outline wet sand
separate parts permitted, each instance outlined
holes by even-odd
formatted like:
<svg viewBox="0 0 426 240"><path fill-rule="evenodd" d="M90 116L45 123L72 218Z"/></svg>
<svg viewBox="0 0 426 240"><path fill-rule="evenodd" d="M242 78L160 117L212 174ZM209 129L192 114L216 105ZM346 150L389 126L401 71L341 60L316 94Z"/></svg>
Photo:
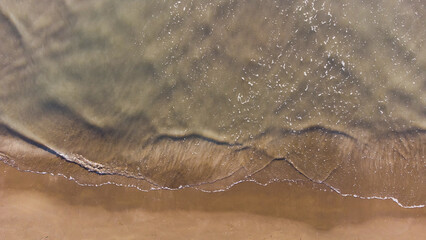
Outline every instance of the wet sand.
<svg viewBox="0 0 426 240"><path fill-rule="evenodd" d="M5 239L426 239L426 183L426 65L425 30L426 9L421 1L303 0L280 1L184 0L176 2L169 1L57 0L23 1L1 0L0 6L0 240ZM222 192L208 193L201 190Z"/></svg>
<svg viewBox="0 0 426 240"><path fill-rule="evenodd" d="M218 193L204 193L191 188L176 191L164 190L144 192L135 189L108 185L97 187L87 187L79 185L62 177L21 172L2 163L0 169L0 239L7 239L424 239L426 235L426 212L425 208L405 209L390 200L365 200L349 197L343 197L338 194L311 184L275 183L265 187L249 182L237 185L227 191Z"/></svg>

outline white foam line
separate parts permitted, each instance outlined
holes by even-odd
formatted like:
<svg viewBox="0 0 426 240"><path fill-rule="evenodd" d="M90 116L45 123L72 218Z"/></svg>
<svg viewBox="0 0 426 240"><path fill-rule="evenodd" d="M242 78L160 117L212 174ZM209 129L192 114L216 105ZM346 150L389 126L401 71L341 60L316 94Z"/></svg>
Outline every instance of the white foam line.
<svg viewBox="0 0 426 240"><path fill-rule="evenodd" d="M75 182L77 185L85 187L100 187L106 185L114 185L120 187L131 187L143 192L148 192L158 190L178 190L191 187L199 191L207 193L213 193L224 192L232 188L238 184L245 182L253 182L261 186L266 186L272 183L277 182L291 182L296 183L301 181L296 180L286 179L273 179L266 183L261 183L255 180L250 178L241 180L233 183L222 189L214 190L207 190L198 188L198 186L185 185L178 188L160 187L151 187L149 190L140 188L139 186L132 184L122 184L114 182L108 181L104 183L97 184L83 183L79 182L78 180L71 176L67 176L61 173L53 173L20 169L19 167L9 163L0 156L0 160L4 163L22 172L26 172L44 175L59 176L63 177L68 180ZM356 198L370 200L368 199L390 200L394 201L397 205L403 208L413 209L416 208L422 208L426 206L424 204L418 205L405 205L401 204L397 198L393 197L388 197L370 196L366 197L355 194L351 194L343 193L337 188L325 183L322 183L326 186L332 190L336 193L344 197L352 197Z"/></svg>
<svg viewBox="0 0 426 240"><path fill-rule="evenodd" d="M408 206L401 204L397 198L393 197L388 197L370 196L366 197L357 195L358 194L351 194L343 193L338 189L330 185L326 184L325 185L340 195L346 197L351 197L363 199L372 199L387 200L391 200L393 201L401 207L404 208L410 208L408 209L417 208L422 208L426 206L424 204L418 205L408 205Z"/></svg>

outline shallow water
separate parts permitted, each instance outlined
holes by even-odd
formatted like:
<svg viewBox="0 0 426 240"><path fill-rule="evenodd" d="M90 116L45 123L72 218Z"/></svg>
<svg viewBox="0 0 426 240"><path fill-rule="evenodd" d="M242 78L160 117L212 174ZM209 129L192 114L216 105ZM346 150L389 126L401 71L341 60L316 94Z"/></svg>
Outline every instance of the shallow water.
<svg viewBox="0 0 426 240"><path fill-rule="evenodd" d="M426 166L425 162L426 104L426 31L422 25L426 19L426 9L422 1L209 1L63 1L5 1L0 2L0 159L7 164L26 171L60 174L81 184L96 185L107 183L136 187L141 190L193 187L205 191L222 191L242 181L251 181L264 185L277 181L315 183L344 196L393 200L402 207L423 207L426 202Z"/></svg>

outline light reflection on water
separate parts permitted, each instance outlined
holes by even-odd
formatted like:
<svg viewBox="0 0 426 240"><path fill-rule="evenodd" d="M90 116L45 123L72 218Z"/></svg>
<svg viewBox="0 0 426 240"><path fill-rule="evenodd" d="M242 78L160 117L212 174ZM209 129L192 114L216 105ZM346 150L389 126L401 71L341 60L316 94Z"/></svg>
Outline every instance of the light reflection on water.
<svg viewBox="0 0 426 240"><path fill-rule="evenodd" d="M3 161L14 161L14 166L29 170L60 173L92 185L110 181L126 185L135 184L142 189L192 186L209 191L221 190L243 180L267 183L274 181L311 181L329 186L339 193L367 198L392 198L404 207L422 206L425 202L425 114L426 62L423 43L426 33L422 25L425 19L424 5L408 1L338 1L181 1L177 3L154 1L45 1L41 3L6 1L0 2L0 68L0 112ZM47 150L57 156L29 160L37 148ZM61 165L64 160L77 163L84 171Z"/></svg>

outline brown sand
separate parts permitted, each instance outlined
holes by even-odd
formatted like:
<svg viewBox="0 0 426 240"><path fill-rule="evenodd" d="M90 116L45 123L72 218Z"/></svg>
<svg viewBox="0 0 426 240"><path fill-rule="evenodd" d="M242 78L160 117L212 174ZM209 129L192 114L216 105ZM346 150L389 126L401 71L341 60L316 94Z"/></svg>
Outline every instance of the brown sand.
<svg viewBox="0 0 426 240"><path fill-rule="evenodd" d="M62 177L21 172L4 164L0 164L0 239L426 239L426 209L403 209L390 200L365 200L348 197L342 197L335 193L307 184L277 183L264 187L251 183L240 184L225 192L217 193L205 193L192 189L185 189L177 191L160 191L142 192L135 189L108 185L100 187L83 187Z"/></svg>
<svg viewBox="0 0 426 240"><path fill-rule="evenodd" d="M164 2L160 1L66 0L21 1L1 0L0 8L0 125L0 169L0 239L354 239L425 239L426 209L403 209L390 200L365 200L341 196L324 186L329 185L345 193L362 196L395 197L405 206L423 205L426 198L425 130L426 54L424 44L426 11L421 2L388 0L294 1L194 1ZM2 163L21 168L71 176L81 182L96 184L111 181L136 185L144 189L157 185L175 188L203 183L202 189L218 189L248 177L264 183L276 179L290 179L294 182L276 183L264 187L251 183L238 184L228 191L219 193L204 193L194 189L142 192L135 189L114 186L84 187L58 176L23 173Z"/></svg>

